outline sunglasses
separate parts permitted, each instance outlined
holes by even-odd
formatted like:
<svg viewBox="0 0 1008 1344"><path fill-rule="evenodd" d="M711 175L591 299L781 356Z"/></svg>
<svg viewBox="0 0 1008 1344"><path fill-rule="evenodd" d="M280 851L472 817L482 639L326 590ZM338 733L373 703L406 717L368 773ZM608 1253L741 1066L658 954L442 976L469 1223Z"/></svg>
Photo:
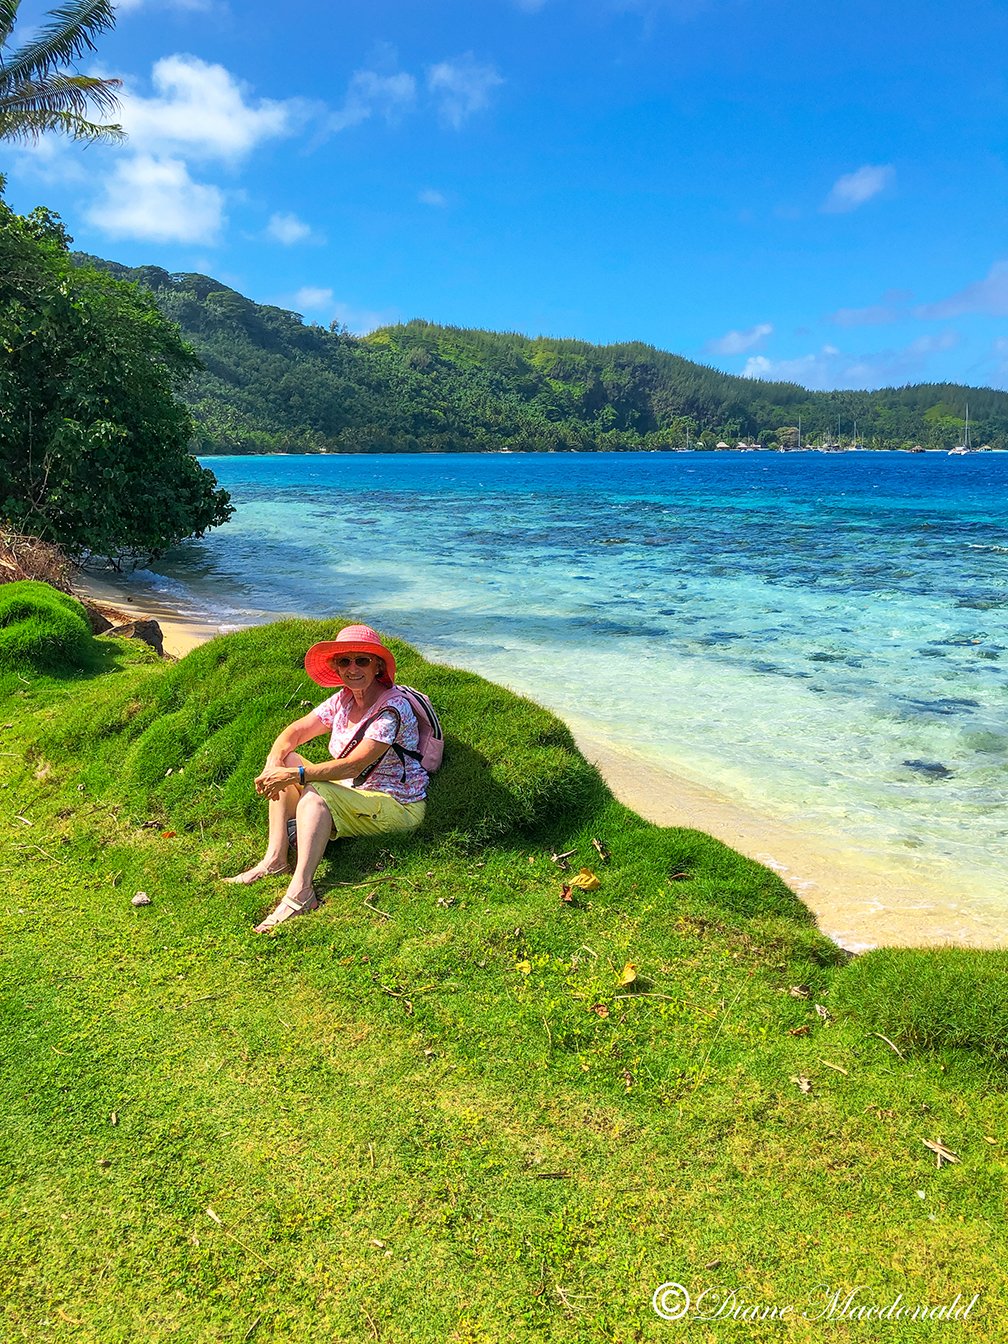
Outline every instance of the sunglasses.
<svg viewBox="0 0 1008 1344"><path fill-rule="evenodd" d="M360 655L353 657L344 656L334 659L333 662L336 667L345 670L352 666L360 668L365 668L370 667L375 660L371 655Z"/></svg>

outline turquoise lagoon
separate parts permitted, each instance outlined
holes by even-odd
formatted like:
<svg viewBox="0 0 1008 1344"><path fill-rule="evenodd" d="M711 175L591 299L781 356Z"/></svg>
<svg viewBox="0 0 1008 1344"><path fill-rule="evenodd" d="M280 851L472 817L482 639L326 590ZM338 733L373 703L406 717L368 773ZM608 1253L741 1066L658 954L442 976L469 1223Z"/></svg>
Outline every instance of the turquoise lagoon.
<svg viewBox="0 0 1008 1344"><path fill-rule="evenodd" d="M237 505L232 523L181 548L136 581L156 586L183 608L227 626L279 611L363 618L418 645L426 655L478 671L540 701L620 749L779 821L857 848L922 881L965 885L1008 914L1008 455L753 453L222 457L206 459Z"/></svg>

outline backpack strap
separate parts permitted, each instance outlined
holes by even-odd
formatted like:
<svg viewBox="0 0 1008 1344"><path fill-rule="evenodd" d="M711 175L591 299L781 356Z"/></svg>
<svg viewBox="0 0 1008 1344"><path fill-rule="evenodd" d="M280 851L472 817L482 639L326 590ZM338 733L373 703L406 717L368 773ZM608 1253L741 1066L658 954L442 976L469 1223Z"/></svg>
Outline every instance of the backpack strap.
<svg viewBox="0 0 1008 1344"><path fill-rule="evenodd" d="M354 787L360 787L380 765L390 750L398 757L402 770L401 783L406 784L406 757L411 757L418 761L422 758L420 753L407 748L394 741L386 745L386 749L380 756L353 779ZM401 715L393 705L384 704L361 725L341 751L337 759L343 759L353 751L365 737L368 727L384 714L389 713L395 716L396 724L395 735L398 739L402 724Z"/></svg>

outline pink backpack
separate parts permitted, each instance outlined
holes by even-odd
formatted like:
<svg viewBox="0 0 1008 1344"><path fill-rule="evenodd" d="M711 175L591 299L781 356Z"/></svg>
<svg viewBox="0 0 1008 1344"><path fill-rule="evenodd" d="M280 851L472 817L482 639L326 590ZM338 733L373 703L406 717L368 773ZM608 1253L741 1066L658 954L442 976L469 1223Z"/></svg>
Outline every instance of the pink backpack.
<svg viewBox="0 0 1008 1344"><path fill-rule="evenodd" d="M429 775L433 773L442 765L444 749L444 736L439 718L429 698L421 692L408 686L395 685L384 692L371 708L372 714L358 729L340 753L340 759L349 754L364 738L367 728L386 710L400 717L395 707L388 704L389 699L397 693L402 695L413 709L418 729L418 750L407 749L397 741L388 746L398 756L403 768L403 778L405 782L405 758L410 757L418 762ZM374 771L384 758L383 756L355 778L354 783L359 786Z"/></svg>

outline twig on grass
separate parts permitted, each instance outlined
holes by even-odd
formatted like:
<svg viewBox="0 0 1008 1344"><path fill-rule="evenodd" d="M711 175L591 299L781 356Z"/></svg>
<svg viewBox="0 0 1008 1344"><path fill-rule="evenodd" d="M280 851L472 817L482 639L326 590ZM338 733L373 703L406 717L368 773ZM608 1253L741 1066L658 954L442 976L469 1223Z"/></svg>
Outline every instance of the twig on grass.
<svg viewBox="0 0 1008 1344"><path fill-rule="evenodd" d="M882 1040L902 1059L906 1058L902 1051L886 1036L877 1032L872 1032L870 1034Z"/></svg>
<svg viewBox="0 0 1008 1344"><path fill-rule="evenodd" d="M283 707L285 709L288 707L303 688L305 682L300 682L294 691L285 703Z"/></svg>
<svg viewBox="0 0 1008 1344"><path fill-rule="evenodd" d="M742 982L730 1004L726 1007L715 1032L703 1061L695 1084L691 1091L695 1091L703 1080L706 1067L714 1047L726 1023L729 1014L740 996L746 982Z"/></svg>
<svg viewBox="0 0 1008 1344"><path fill-rule="evenodd" d="M944 1160L947 1163L959 1163L961 1159L944 1145L939 1141L922 1140L923 1145L936 1154L936 1163L939 1171Z"/></svg>
<svg viewBox="0 0 1008 1344"><path fill-rule="evenodd" d="M544 1016L542 1019L547 1036L548 1039L550 1052L552 1052L553 1046L553 1039L547 1019Z"/></svg>
<svg viewBox="0 0 1008 1344"><path fill-rule="evenodd" d="M389 913L373 905L372 902L378 895L378 891L372 891L364 900L363 904L370 911L379 915L388 920L392 920L393 916Z"/></svg>
<svg viewBox="0 0 1008 1344"><path fill-rule="evenodd" d="M845 1076L849 1076L848 1070L836 1064L830 1062L820 1057L819 1062L825 1066L840 1073Z"/></svg>
<svg viewBox="0 0 1008 1344"><path fill-rule="evenodd" d="M257 1252L245 1243L225 1226L221 1218L208 1206L204 1212L218 1225L226 1236L259 1261L274 1273L276 1272L275 1267Z"/></svg>
<svg viewBox="0 0 1008 1344"><path fill-rule="evenodd" d="M57 857L50 854L40 846L36 844L32 844L30 848L34 849L51 861L55 863L63 864L65 861Z"/></svg>
<svg viewBox="0 0 1008 1344"><path fill-rule="evenodd" d="M261 1316L258 1316L252 1323L243 1338L243 1344L246 1344L252 1337L261 1322Z"/></svg>
<svg viewBox="0 0 1008 1344"><path fill-rule="evenodd" d="M379 1331L373 1319L368 1312L367 1308L361 1308L376 1341L379 1339Z"/></svg>

